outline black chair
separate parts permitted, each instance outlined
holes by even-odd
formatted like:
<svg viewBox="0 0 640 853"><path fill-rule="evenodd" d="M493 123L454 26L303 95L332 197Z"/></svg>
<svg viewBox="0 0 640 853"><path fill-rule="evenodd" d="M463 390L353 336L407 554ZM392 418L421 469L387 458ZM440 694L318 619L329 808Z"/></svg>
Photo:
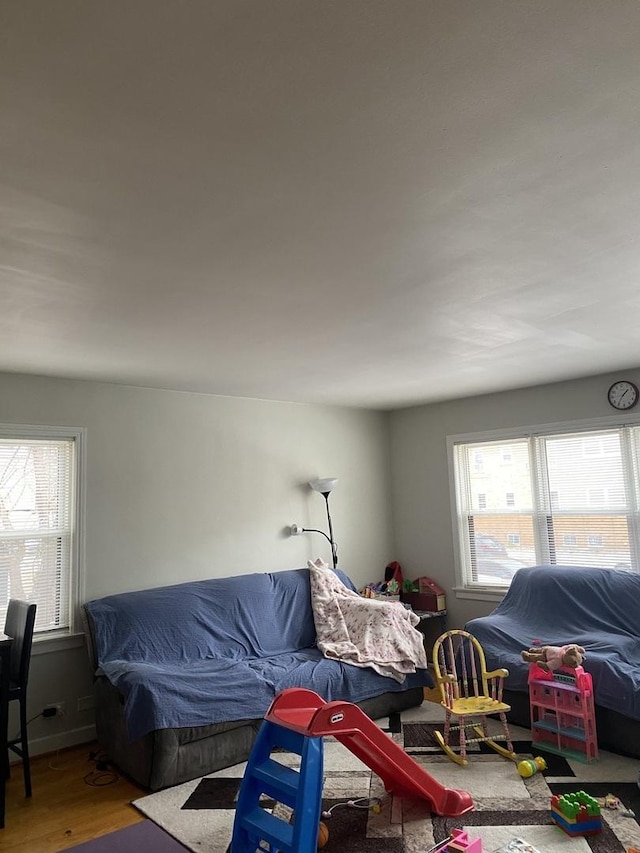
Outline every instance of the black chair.
<svg viewBox="0 0 640 853"><path fill-rule="evenodd" d="M28 746L26 697L36 610L36 604L11 598L8 605L4 630L5 634L14 640L11 647L9 701L19 700L20 722L20 733L16 738L7 742L8 748L22 759L26 798L32 795Z"/></svg>

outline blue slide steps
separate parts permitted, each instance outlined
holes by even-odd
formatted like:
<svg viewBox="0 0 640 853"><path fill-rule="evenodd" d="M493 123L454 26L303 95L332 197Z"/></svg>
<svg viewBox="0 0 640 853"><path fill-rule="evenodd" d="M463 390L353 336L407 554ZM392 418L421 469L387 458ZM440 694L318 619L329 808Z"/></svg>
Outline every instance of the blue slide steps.
<svg viewBox="0 0 640 853"><path fill-rule="evenodd" d="M250 756L239 792L231 844L231 853L255 853L261 840L269 842L271 853L316 853L321 808L323 776L323 738L310 737L266 720L262 724ZM260 807L259 802L262 794L294 809L295 821L292 825ZM301 756L300 771L287 767L270 757L277 747Z"/></svg>

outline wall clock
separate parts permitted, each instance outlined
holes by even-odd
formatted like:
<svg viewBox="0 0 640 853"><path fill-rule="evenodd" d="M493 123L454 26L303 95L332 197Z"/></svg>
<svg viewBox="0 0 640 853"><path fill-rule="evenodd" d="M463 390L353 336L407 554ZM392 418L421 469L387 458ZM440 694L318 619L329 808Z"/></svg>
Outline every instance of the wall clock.
<svg viewBox="0 0 640 853"><path fill-rule="evenodd" d="M608 401L612 407L618 410L626 410L635 406L639 398L639 388L633 383L626 380L620 380L611 385L607 394Z"/></svg>

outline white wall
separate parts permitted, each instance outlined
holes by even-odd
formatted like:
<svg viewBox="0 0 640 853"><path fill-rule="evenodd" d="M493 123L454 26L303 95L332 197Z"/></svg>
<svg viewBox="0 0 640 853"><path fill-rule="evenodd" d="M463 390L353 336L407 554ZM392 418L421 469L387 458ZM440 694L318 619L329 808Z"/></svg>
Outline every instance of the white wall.
<svg viewBox="0 0 640 853"><path fill-rule="evenodd" d="M307 560L320 556L330 563L329 543L317 533L291 538L285 530L292 523L327 530L324 498L308 489L307 480L319 476L336 476L341 480L329 500L341 566L359 586L382 577L385 565L394 558L389 496L388 414L377 412L221 397L16 375L0 374L0 422L87 427L86 599L122 591L209 577L282 570L306 565ZM28 707L31 716L49 703L65 701L66 717L34 720L28 729L36 752L90 737L91 711L77 712L77 698L91 694L91 673L85 649L33 654Z"/></svg>
<svg viewBox="0 0 640 853"><path fill-rule="evenodd" d="M397 558L403 567L405 577L414 578L424 574L430 576L447 590L448 627L462 627L468 619L491 612L497 603L456 599L451 591L454 584L454 555L447 452L447 436L502 428L608 417L612 423L621 423L625 416L616 415L606 400L607 389L618 378L628 378L640 385L640 371L636 370L470 398L396 411L390 417L393 519Z"/></svg>

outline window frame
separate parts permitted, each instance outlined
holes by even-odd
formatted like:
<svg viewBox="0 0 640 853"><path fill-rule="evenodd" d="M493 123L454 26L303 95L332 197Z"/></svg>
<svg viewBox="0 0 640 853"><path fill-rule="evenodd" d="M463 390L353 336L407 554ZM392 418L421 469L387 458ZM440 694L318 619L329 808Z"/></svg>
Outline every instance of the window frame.
<svg viewBox="0 0 640 853"><path fill-rule="evenodd" d="M51 631L33 633L34 652L53 651L73 645L79 645L83 639L81 606L84 600L85 587L86 507L86 427L77 427L23 424L15 424L3 422L0 425L0 438L18 441L27 440L59 441L64 440L73 441L75 449L74 458L74 506L72 515L74 530L72 537L70 553L70 566L68 582L69 590L69 627Z"/></svg>
<svg viewBox="0 0 640 853"><path fill-rule="evenodd" d="M466 443L481 442L513 441L565 433L579 433L602 429L618 429L626 427L640 427L640 413L623 417L617 416L516 426L483 431L448 435L446 439L449 479L450 505L452 523L455 583L453 590L456 598L489 601L500 601L507 593L509 585L494 585L466 584L462 559L462 533L459 526L458 498L456 485L457 475L455 461L457 445ZM545 556L542 562L551 562L547 546L543 546L540 550ZM534 454L530 464L540 471L541 463ZM537 538L542 536L541 530L536 533L534 524L534 534Z"/></svg>

